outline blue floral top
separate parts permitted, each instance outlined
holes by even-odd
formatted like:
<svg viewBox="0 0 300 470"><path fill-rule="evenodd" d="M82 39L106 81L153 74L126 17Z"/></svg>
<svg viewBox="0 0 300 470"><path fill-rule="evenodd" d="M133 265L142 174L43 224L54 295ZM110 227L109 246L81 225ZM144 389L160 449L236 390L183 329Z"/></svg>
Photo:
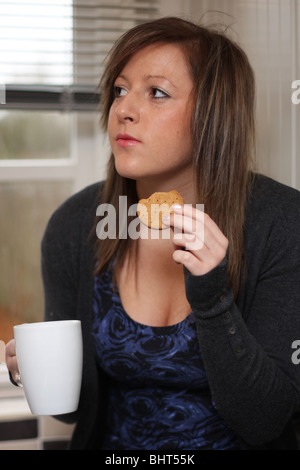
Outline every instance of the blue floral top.
<svg viewBox="0 0 300 470"><path fill-rule="evenodd" d="M183 321L175 325L163 327L154 327L141 324L130 318L123 308L117 288L113 289L111 271L102 276L100 283L96 276L94 287L94 311L93 334L99 364L106 372L110 378L108 407L107 412L106 435L103 444L103 449L110 450L132 449L161 450L180 449L185 450L210 449L223 450L240 449L239 444L233 432L219 415L213 403L197 339L196 325L192 313Z"/></svg>

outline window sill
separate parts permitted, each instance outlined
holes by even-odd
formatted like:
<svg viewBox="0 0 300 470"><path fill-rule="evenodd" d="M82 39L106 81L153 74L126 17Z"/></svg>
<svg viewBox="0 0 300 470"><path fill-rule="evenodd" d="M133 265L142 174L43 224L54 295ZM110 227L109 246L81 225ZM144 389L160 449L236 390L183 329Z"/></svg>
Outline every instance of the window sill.
<svg viewBox="0 0 300 470"><path fill-rule="evenodd" d="M6 365L0 364L0 421L8 421L18 419L27 419L33 417L26 400L23 389L15 386L10 382L8 373Z"/></svg>

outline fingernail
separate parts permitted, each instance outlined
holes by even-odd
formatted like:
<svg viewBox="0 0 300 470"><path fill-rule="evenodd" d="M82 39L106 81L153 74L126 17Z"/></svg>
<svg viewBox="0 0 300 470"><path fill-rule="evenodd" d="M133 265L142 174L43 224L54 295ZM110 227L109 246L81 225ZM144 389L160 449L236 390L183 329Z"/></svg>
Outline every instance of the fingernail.
<svg viewBox="0 0 300 470"><path fill-rule="evenodd" d="M182 205L178 204L173 204L171 207L172 210L177 211L181 211L182 209Z"/></svg>

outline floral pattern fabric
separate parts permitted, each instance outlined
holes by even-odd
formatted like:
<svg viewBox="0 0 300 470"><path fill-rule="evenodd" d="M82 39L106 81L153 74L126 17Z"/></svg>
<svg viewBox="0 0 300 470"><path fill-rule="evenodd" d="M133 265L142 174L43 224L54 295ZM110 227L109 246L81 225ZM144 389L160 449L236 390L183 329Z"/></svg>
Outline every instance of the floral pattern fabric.
<svg viewBox="0 0 300 470"><path fill-rule="evenodd" d="M213 403L200 351L194 317L192 311L186 319L175 325L163 327L154 327L135 322L124 310L117 288L113 288L111 272L107 271L100 279L95 278L94 291L94 311L93 334L98 362L110 378L106 431L103 448L109 450L159 450L179 449L190 450L205 449L228 450L240 448L233 432L219 415Z"/></svg>

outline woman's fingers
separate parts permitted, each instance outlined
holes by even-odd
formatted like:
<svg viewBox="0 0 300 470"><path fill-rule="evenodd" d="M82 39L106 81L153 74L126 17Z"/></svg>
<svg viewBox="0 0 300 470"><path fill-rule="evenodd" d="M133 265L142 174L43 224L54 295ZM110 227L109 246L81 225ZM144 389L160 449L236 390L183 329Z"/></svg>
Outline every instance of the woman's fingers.
<svg viewBox="0 0 300 470"><path fill-rule="evenodd" d="M202 210L197 209L189 205L182 206L173 206L174 213L173 218L170 219L173 226L176 227L186 233L195 233L199 239L201 239L206 246L214 248L216 242L224 246L227 246L227 240L215 222Z"/></svg>
<svg viewBox="0 0 300 470"><path fill-rule="evenodd" d="M193 233L184 233L175 228L174 231L173 242L177 247L181 247L191 251L196 251L201 249L203 245L203 241Z"/></svg>
<svg viewBox="0 0 300 470"><path fill-rule="evenodd" d="M17 376L15 375L19 373L17 360L16 353L15 342L13 338L12 340L7 343L5 349L5 355L6 363L7 367L11 374L13 379Z"/></svg>
<svg viewBox="0 0 300 470"><path fill-rule="evenodd" d="M173 252L173 258L175 262L184 265L193 275L197 276L206 274L210 269L209 269L207 264L199 260L192 252L185 250L178 250L178 249Z"/></svg>
<svg viewBox="0 0 300 470"><path fill-rule="evenodd" d="M215 267L225 258L228 245L227 239L212 219L204 212L187 205L183 206L173 206L174 214L163 222L173 227L174 233L173 242L176 247L184 248L184 250L180 249L176 249L173 254L173 258L176 262L184 265L192 274L199 275L206 273Z"/></svg>

